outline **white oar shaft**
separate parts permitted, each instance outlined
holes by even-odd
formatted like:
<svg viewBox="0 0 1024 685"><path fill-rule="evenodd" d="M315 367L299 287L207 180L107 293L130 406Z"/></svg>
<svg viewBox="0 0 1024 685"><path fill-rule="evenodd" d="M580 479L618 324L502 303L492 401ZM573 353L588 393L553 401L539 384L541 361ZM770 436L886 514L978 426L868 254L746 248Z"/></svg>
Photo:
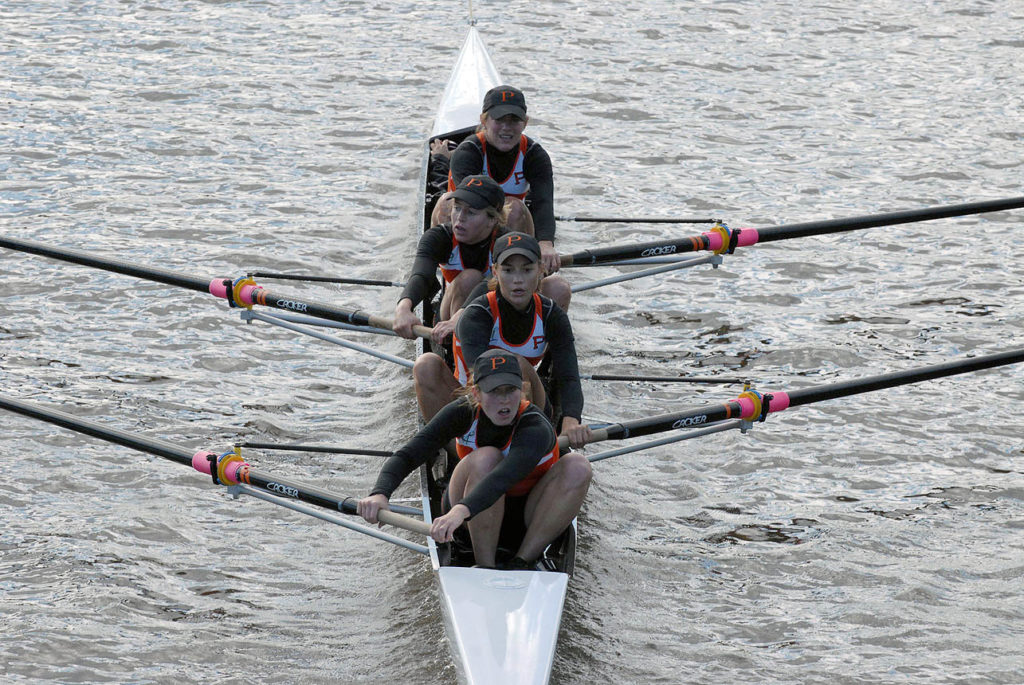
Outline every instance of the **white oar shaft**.
<svg viewBox="0 0 1024 685"><path fill-rule="evenodd" d="M247 321L258 320L331 343L349 349L361 352L365 354L409 368L413 367L414 362L406 359L378 351L368 347L317 331L293 324L276 315L270 315L245 309L242 313L242 319Z"/></svg>
<svg viewBox="0 0 1024 685"><path fill-rule="evenodd" d="M324 521L338 525L353 531L358 532L425 555L429 554L428 548L424 545L420 545L398 537L390 535L374 528L349 521L339 517L300 503L274 496L259 490L242 485L234 485L229 488L229 492L233 494L238 493L254 497Z"/></svg>
<svg viewBox="0 0 1024 685"><path fill-rule="evenodd" d="M664 265L659 267L633 272L573 286L571 289L573 293L584 291L611 284L655 275L679 269L686 268L708 263L719 264L722 260L719 255L708 255Z"/></svg>
<svg viewBox="0 0 1024 685"><path fill-rule="evenodd" d="M699 437L742 427L743 421L739 420L732 420L715 424L702 429L691 431L681 435L674 435L659 439L625 447L610 450L589 456L588 460L592 463L613 457L644 450L663 445Z"/></svg>

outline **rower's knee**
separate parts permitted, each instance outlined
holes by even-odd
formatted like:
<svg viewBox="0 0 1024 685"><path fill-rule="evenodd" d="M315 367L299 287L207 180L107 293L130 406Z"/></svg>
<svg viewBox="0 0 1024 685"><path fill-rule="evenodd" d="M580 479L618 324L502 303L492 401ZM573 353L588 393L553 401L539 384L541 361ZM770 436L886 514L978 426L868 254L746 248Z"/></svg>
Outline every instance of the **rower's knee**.
<svg viewBox="0 0 1024 685"><path fill-rule="evenodd" d="M456 293L462 296L463 300L484 278L483 272L477 269L463 269L448 285L449 290L454 288Z"/></svg>
<svg viewBox="0 0 1024 685"><path fill-rule="evenodd" d="M546 277L542 280L540 290L542 294L556 302L563 311L567 311L571 300L572 294L571 287L567 281L561 276L556 274Z"/></svg>
<svg viewBox="0 0 1024 685"><path fill-rule="evenodd" d="M507 215L507 220L506 224L511 231L525 233L529 235L534 235L534 224L531 213L523 201L517 198L508 198L505 204L505 208Z"/></svg>
<svg viewBox="0 0 1024 685"><path fill-rule="evenodd" d="M418 384L430 384L437 379L439 373L442 368L447 368L442 358L438 355L431 352L420 355L415 361L413 367L413 373L414 381Z"/></svg>
<svg viewBox="0 0 1024 685"><path fill-rule="evenodd" d="M477 448L464 457L462 461L470 471L470 478L471 482L478 481L492 471L499 464L503 457L501 451L495 447L486 446Z"/></svg>
<svg viewBox="0 0 1024 685"><path fill-rule="evenodd" d="M592 478L592 467L590 462L583 454L575 452L570 452L559 459L559 462L563 464L563 470L562 475L564 484L567 489L588 488Z"/></svg>
<svg viewBox="0 0 1024 685"><path fill-rule="evenodd" d="M445 192L437 202L431 214L431 226L447 223L450 219L451 215L451 209L452 201L450 192Z"/></svg>

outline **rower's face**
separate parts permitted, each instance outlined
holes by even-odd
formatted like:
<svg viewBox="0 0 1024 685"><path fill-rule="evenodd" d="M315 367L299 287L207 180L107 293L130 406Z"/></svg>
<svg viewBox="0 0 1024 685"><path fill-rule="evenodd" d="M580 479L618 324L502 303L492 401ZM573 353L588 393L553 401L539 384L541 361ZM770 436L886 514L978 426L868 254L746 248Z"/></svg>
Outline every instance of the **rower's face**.
<svg viewBox="0 0 1024 685"><path fill-rule="evenodd" d="M495 271L502 296L518 310L523 310L529 305L543 275L538 262L532 261L525 256L516 254L509 257L495 267Z"/></svg>
<svg viewBox="0 0 1024 685"><path fill-rule="evenodd" d="M497 221L489 215L485 209L477 209L462 200L455 200L452 205L451 221L455 237L460 243L473 244L483 241L490 235Z"/></svg>
<svg viewBox="0 0 1024 685"><path fill-rule="evenodd" d="M519 145L521 136L528 121L519 118L514 115L510 114L499 118L485 117L483 126L485 138L488 145L492 146L503 152L507 152Z"/></svg>
<svg viewBox="0 0 1024 685"><path fill-rule="evenodd" d="M492 423L499 426L510 425L515 418L522 395L521 389L511 385L502 385L488 392L475 391L481 409Z"/></svg>

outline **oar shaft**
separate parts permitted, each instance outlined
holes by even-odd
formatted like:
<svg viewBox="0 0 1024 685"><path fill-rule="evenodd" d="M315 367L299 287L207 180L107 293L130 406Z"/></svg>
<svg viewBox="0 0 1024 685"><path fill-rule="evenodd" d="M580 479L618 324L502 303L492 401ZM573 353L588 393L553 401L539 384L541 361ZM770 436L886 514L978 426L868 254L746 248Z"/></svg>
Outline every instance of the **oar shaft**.
<svg viewBox="0 0 1024 685"><path fill-rule="evenodd" d="M69 248L54 247L27 240L0 237L0 247L7 248L139 278L210 294L231 301L235 298L231 279L205 279L107 257L100 257ZM238 298L246 305L259 305L289 311L298 312L323 319L391 331L393 324L392 320L357 310L347 310L331 305L306 301L287 295L279 295L255 284L239 287ZM431 329L423 326L415 326L413 330L419 337L430 338Z"/></svg>
<svg viewBox="0 0 1024 685"><path fill-rule="evenodd" d="M43 421L77 432L187 465L201 472L210 474L212 467L207 457L210 453L198 452L164 441L126 432L65 413L0 395L0 408ZM237 458L226 462L226 468L219 469L229 483L242 483L258 488L276 496L293 499L324 508L349 514L356 514L356 502L354 498L340 496L319 488L261 472ZM414 519L389 511L384 517L379 517L382 522L429 536L430 526L426 522Z"/></svg>
<svg viewBox="0 0 1024 685"><path fill-rule="evenodd" d="M0 247L6 248L113 272L206 293L209 289L210 280L181 274L158 268L141 266L135 263L117 259L92 255L78 250L54 247L31 241L0 236Z"/></svg>
<svg viewBox="0 0 1024 685"><path fill-rule="evenodd" d="M395 287L401 287L405 284L384 280L318 276L308 276L296 274L291 274L271 272L253 272L248 274L254 278L269 278L279 280L289 280L307 282L317 282L337 284L342 284Z"/></svg>
<svg viewBox="0 0 1024 685"><path fill-rule="evenodd" d="M950 376L1024 362L1024 347L1004 352L959 360L908 370L873 376L851 381L816 386L784 392L764 393L762 402L768 402L767 413L779 412L791 407ZM685 409L678 412L614 424L593 432L592 442L623 439L683 428L698 427L718 421L739 418L753 420L760 417L756 402L745 392L739 397L718 405L709 405ZM564 438L560 438L560 444L563 448L568 445Z"/></svg>
<svg viewBox="0 0 1024 685"><path fill-rule="evenodd" d="M915 210L902 211L776 226L756 229L759 242L770 242L785 239L797 238L901 224L1014 209L1024 207L1024 196L1004 199L933 207Z"/></svg>
<svg viewBox="0 0 1024 685"><path fill-rule="evenodd" d="M165 441L127 432L105 425L100 424L56 410L50 409L5 396L0 395L0 408L109 442L174 461L191 467L195 451L184 448Z"/></svg>
<svg viewBox="0 0 1024 685"><path fill-rule="evenodd" d="M555 217L557 221L576 222L628 223L659 224L712 224L721 220L712 218L682 218L660 217L604 217L596 216L592 217L584 216L559 216Z"/></svg>
<svg viewBox="0 0 1024 685"><path fill-rule="evenodd" d="M581 379L600 381L620 381L666 383L724 384L737 384L745 382L744 379L732 377L700 377L694 376L688 377L666 376L644 376L622 375L594 374L592 375L580 375Z"/></svg>
<svg viewBox="0 0 1024 685"><path fill-rule="evenodd" d="M790 407L796 406L904 385L955 375L978 371L1016 363L1024 362L1024 348L971 358L903 371L894 372L846 382L814 386L787 392Z"/></svg>
<svg viewBox="0 0 1024 685"><path fill-rule="evenodd" d="M682 254L705 250L720 251L730 247L729 238L733 240L732 247L744 247L759 243L865 229L884 226L1007 210L1024 207L1024 196L1004 199L951 205L846 218L760 228L741 228L727 233L724 229L715 228L696 236L590 249L560 257L561 265L599 264L622 260Z"/></svg>
<svg viewBox="0 0 1024 685"><path fill-rule="evenodd" d="M323 445L297 444L291 444L256 442L239 442L235 446L257 449L288 451L301 451L321 453L359 455L389 457L393 455L393 451L363 449Z"/></svg>

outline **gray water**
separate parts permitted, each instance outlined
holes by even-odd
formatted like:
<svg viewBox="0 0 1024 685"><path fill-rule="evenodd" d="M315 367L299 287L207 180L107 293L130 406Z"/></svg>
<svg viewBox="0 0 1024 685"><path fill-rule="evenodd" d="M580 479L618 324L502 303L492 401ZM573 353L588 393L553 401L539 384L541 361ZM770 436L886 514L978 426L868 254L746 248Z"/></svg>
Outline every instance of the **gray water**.
<svg viewBox="0 0 1024 685"><path fill-rule="evenodd" d="M559 683L1024 683L1024 392L1020 367L1003 368L792 409L754 427L600 462L581 520L580 556L568 599L553 680ZM458 2L7 2L0 5L0 213L3 233L212 278L266 269L401 280L413 253L423 141L465 30L466 5ZM739 226L762 226L1022 195L1024 7L1020 2L905 3L693 2L642 0L542 3L475 3L481 33L505 78L528 92L532 133L553 155L558 214L715 216ZM249 498L236 501L189 469L4 412L0 416L0 665L5 683L454 682L432 574L422 557ZM840 381L1024 345L1024 214L1021 210L750 247L710 267L578 293L571 310L584 373L743 375L765 391ZM236 440L307 441L386 450L415 431L415 409L408 373L393 365L261 324L245 325L219 301L194 293L0 249L0 392L195 449L227 450ZM735 396L741 388L586 382L588 421L633 419ZM258 467L357 496L369 488L378 464L373 458L248 452ZM561 223L561 251L698 232L702 227ZM275 286L307 297L391 315L394 289ZM400 356L413 353L407 341L355 335L354 339ZM607 268L568 272L573 284L613 273Z"/></svg>

